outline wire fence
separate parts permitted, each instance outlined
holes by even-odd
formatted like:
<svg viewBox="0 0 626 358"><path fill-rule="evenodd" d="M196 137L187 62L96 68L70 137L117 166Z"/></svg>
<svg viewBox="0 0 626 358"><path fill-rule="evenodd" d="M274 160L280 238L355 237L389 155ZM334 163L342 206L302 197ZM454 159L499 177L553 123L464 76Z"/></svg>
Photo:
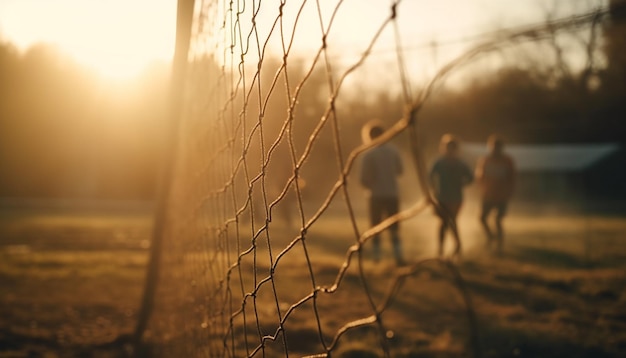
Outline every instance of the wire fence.
<svg viewBox="0 0 626 358"><path fill-rule="evenodd" d="M418 301L404 302L407 292L413 289L406 282L431 269L443 273L454 298L450 314L456 318L453 330L461 342L460 355L480 356L479 329L470 294L453 262L438 258L414 260L399 268L372 264L368 251L372 238L398 223L425 212L434 201L428 181L423 144L428 134L421 131L419 116L422 106L451 73L485 53L522 40L537 41L555 31L587 26L606 16L605 10L497 33L484 39L459 57L440 68L430 81L419 86L410 76L406 56L408 42L398 25L402 0L380 6L381 22L371 25L361 55L348 65L337 66L335 54L329 51L337 22L346 21L345 1L207 1L196 2L189 46L186 72L178 93L181 97L180 120L172 131L174 140L169 178L156 233L163 241L153 245L152 263L144 305L148 306L136 333L159 347L158 354L165 356L329 356L357 348L353 342L367 340L368 351L375 356L389 356L408 349L410 333L404 329L420 330ZM363 215L363 193L353 177L363 152L403 136L408 142L407 155L414 168L419 199L395 215L370 228ZM387 118L388 130L374 141L362 144L358 136L361 126L372 118L351 118L349 109L350 79L360 75L380 45L395 56L395 65L385 71L396 80L404 107L401 118ZM293 50L302 46L312 49L306 52Z"/></svg>

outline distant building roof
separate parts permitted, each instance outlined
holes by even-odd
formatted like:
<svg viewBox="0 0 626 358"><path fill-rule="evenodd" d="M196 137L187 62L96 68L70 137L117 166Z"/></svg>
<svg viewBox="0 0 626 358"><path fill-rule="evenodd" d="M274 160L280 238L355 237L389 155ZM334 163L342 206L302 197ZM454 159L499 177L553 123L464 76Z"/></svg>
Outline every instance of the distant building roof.
<svg viewBox="0 0 626 358"><path fill-rule="evenodd" d="M516 163L516 166L519 171L563 171L572 172L585 170L606 157L620 149L620 145L616 143L607 143L603 144L555 144L537 145L533 144L523 145L505 145L505 152L512 156ZM464 143L462 148L465 158L474 163L479 157L488 154L488 149L485 144L471 143Z"/></svg>

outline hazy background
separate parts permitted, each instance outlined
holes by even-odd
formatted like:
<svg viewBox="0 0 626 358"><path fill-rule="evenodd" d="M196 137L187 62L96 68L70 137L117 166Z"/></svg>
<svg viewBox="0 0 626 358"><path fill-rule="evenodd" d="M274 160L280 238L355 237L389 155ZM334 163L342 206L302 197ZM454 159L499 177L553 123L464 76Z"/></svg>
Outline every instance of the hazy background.
<svg viewBox="0 0 626 358"><path fill-rule="evenodd" d="M173 47L175 1L91 2L66 0L54 2L1 0L0 5L0 193L0 198L48 198L150 200L154 194L165 134L169 64ZM428 137L428 154L433 156L439 136L446 132L458 133L465 142L483 142L490 132L500 132L511 143L623 143L626 132L623 120L625 102L625 34L623 16L615 12L612 20L555 33L551 37L507 44L454 73L426 106L420 117ZM408 75L418 90L438 69L466 49L520 27L539 24L547 20L583 13L607 6L607 1L451 1L440 2L404 1L397 11L403 36ZM359 126L375 116L391 123L401 117L400 83L384 69L394 61L394 44L383 40L374 49L370 60L351 79L347 90L341 93L342 134L349 149L360 142ZM388 15L375 9L374 3L347 1L338 16L329 51L338 74L363 51L372 34L367 24L375 24ZM301 123L316 124L328 98L323 71L315 72L307 87L306 104L299 104ZM292 57L302 57L302 72L320 37L319 25L312 22L318 14L310 8L300 20ZM278 7L267 6L259 16L259 23L271 20ZM286 107L277 103L268 110L281 119ZM285 9L286 23L298 8L292 2ZM273 72L272 60L266 60L265 69ZM330 12L335 2L321 2ZM268 43L269 49L278 53L278 44ZM303 137L310 130L302 124ZM298 77L297 65L290 70Z"/></svg>

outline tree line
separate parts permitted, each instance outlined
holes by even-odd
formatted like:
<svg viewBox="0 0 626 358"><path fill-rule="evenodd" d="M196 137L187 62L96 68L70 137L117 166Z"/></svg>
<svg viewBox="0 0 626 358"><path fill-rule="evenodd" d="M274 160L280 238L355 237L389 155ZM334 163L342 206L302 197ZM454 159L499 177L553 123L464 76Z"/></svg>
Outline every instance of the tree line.
<svg viewBox="0 0 626 358"><path fill-rule="evenodd" d="M114 199L148 199L154 195L156 169L164 137L163 124L165 111L168 69L164 64L148 70L136 80L114 82L106 80L68 58L55 48L47 45L36 45L21 54L12 44L2 43L0 47L0 149L0 197Z"/></svg>
<svg viewBox="0 0 626 358"><path fill-rule="evenodd" d="M38 197L132 199L149 199L154 197L164 140L171 133L165 133L169 68L166 64L156 65L134 80L115 82L107 81L69 59L53 47L39 44L22 53L9 43L0 43L0 191L0 197ZM528 143L567 142L624 142L626 131L623 120L626 109L626 77L624 7L616 6L609 21L594 23L570 34L567 42L555 30L554 37L502 51L497 55L505 60L498 66L482 66L461 86L445 86L429 99L419 114L421 128L426 134L427 150L434 152L441 134L451 132L468 141L483 141L490 133L499 132L510 142ZM398 95L376 86L356 86L338 97L336 111L344 156L360 142L360 127L372 117L391 123L402 117L403 105ZM312 72L307 79L293 114L296 118L292 130L298 154L303 152L311 131L319 122L329 100L328 75L320 68ZM264 110L266 149L281 128L288 110L284 85L277 85ZM310 163L303 174L316 180L337 150L331 126L326 126L313 150ZM262 88L269 88L273 73L280 64L280 60L266 59ZM303 65L294 59L288 72L294 86L307 74ZM276 156L284 159L270 163L270 170L278 171L290 154L286 144L276 147ZM579 44L579 51L573 55L566 52L573 42ZM258 117L258 109L247 115L253 123ZM539 50L541 59L531 55ZM254 142L250 148L258 148L260 143Z"/></svg>

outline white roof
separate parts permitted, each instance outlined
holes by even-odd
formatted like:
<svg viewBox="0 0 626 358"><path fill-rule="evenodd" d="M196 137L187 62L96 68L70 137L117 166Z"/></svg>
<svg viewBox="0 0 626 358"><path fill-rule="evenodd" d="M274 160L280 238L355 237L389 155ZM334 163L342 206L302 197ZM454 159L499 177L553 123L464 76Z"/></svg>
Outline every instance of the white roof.
<svg viewBox="0 0 626 358"><path fill-rule="evenodd" d="M512 156L519 171L581 171L591 166L611 154L619 150L620 145L616 143L605 143L601 144L551 144L505 145L504 151ZM475 162L479 157L488 154L488 149L486 144L471 143L464 143L462 146L463 156L471 162Z"/></svg>

